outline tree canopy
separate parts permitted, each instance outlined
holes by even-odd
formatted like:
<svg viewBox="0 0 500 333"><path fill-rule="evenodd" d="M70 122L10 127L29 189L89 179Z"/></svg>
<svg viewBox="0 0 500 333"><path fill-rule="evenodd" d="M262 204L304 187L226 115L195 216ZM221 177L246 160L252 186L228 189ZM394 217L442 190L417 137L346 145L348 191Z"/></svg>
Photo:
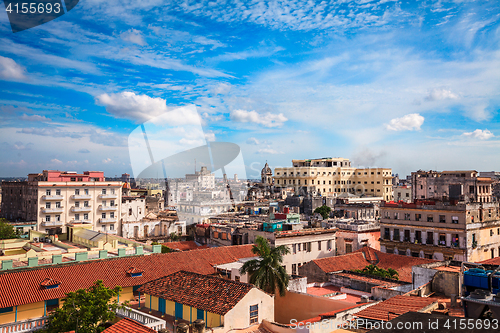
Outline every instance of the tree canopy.
<svg viewBox="0 0 500 333"><path fill-rule="evenodd" d="M283 261L283 256L291 252L288 247L283 245L276 247L271 247L267 239L260 236L258 236L252 249L253 254L258 254L259 258L245 262L240 271L242 274L249 273L249 282L253 284L257 287L269 293L274 294L277 289L280 295L284 297L289 281L289 277L285 269L282 265Z"/></svg>
<svg viewBox="0 0 500 333"><path fill-rule="evenodd" d="M63 303L62 307L56 309L49 317L49 323L45 332L50 333L54 333L74 331L78 333L93 333L100 332L103 328L101 324L114 319L116 310L121 306L116 299L112 301L113 298L118 296L122 288L118 286L112 289L106 287L101 280L97 280L92 286L87 289L80 289L75 292L70 292L62 299Z"/></svg>
<svg viewBox="0 0 500 333"><path fill-rule="evenodd" d="M399 273L395 270L391 268L386 269L388 270L383 269L371 264L372 265L367 265L366 267L361 270L354 270L354 272L361 273L361 274L370 276L386 278L398 280L399 278Z"/></svg>
<svg viewBox="0 0 500 333"><path fill-rule="evenodd" d="M322 219L327 219L329 217L331 210L332 209L328 206L324 205L320 207L317 207L314 211L314 213L318 213L324 218Z"/></svg>
<svg viewBox="0 0 500 333"><path fill-rule="evenodd" d="M6 219L2 218L0 218L0 239L11 239L16 238L18 237L15 228L11 225L10 225Z"/></svg>

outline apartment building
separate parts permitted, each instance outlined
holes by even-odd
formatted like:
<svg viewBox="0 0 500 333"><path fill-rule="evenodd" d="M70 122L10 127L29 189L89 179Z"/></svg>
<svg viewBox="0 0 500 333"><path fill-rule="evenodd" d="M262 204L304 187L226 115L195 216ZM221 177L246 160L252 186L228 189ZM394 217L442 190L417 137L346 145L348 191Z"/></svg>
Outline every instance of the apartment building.
<svg viewBox="0 0 500 333"><path fill-rule="evenodd" d="M381 217L380 223L381 231L380 247L382 252L399 254L416 257L443 260L454 260L475 262L491 258L500 255L500 226L499 203L462 202L455 204L431 201L417 201L413 203L386 203L380 207Z"/></svg>
<svg viewBox="0 0 500 333"><path fill-rule="evenodd" d="M64 227L79 224L91 224L93 230L117 234L120 229L122 182L106 181L103 172L95 171L86 171L82 173L45 170L41 173L28 175L28 180L21 182L1 182L4 193L2 204L2 216L11 221L36 221L36 230L50 234L62 233Z"/></svg>
<svg viewBox="0 0 500 333"><path fill-rule="evenodd" d="M388 168L353 168L349 160L344 158L323 158L319 159L292 160L292 167L275 168L274 175L274 184L276 187L286 188L293 187L295 194L305 195L309 194L327 196L339 196L346 193L361 196L382 197L384 201L389 201L393 199L392 186L392 169Z"/></svg>
<svg viewBox="0 0 500 333"><path fill-rule="evenodd" d="M424 171L420 170L416 172L412 172L411 177L412 187L411 185L413 199L459 200L478 202L492 202L492 184L494 181L488 177L480 177L477 171L473 170L465 171Z"/></svg>

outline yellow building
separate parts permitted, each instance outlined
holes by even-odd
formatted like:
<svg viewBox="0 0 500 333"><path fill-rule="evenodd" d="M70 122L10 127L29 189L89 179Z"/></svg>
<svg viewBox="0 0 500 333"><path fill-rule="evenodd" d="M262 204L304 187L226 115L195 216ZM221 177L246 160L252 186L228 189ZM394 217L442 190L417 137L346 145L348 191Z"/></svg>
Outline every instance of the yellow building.
<svg viewBox="0 0 500 333"><path fill-rule="evenodd" d="M249 284L225 279L213 276L200 274L184 271L180 271L145 284L137 291L145 294L145 306L150 309L175 318L187 321L191 323L198 319L204 320L208 328L224 328L224 331L242 327L246 327L264 320L274 321L274 298L266 293Z"/></svg>
<svg viewBox="0 0 500 333"><path fill-rule="evenodd" d="M338 196L344 193L377 197L382 197L384 201L389 201L393 200L392 184L392 169L388 168L353 168L349 160L344 158L323 158L319 159L292 160L293 167L275 168L274 177L274 186L285 188L293 187L296 194L304 194L309 193L316 194L320 194L324 196Z"/></svg>

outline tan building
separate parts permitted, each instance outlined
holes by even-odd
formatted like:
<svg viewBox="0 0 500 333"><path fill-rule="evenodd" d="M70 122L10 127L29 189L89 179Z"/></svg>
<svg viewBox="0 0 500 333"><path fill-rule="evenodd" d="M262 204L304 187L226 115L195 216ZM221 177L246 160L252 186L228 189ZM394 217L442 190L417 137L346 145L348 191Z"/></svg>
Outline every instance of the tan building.
<svg viewBox="0 0 500 333"><path fill-rule="evenodd" d="M440 172L434 171L424 171L420 170L411 174L412 184L412 195L413 199L425 199L450 200L455 200L477 202L492 202L492 186L493 180L488 177L479 177L478 172L473 170L465 171L444 171Z"/></svg>
<svg viewBox="0 0 500 333"><path fill-rule="evenodd" d="M320 159L292 160L293 167L276 168L274 171L274 186L284 188L293 187L295 194L299 194L303 195L308 194L327 196L338 196L344 193L377 197L381 197L386 201L390 201L393 199L392 186L392 169L388 168L368 168L360 169L351 167L351 163L348 159L342 158L322 158Z"/></svg>
<svg viewBox="0 0 500 333"><path fill-rule="evenodd" d="M87 171L80 175L75 172L50 171L44 170L42 174L28 174L28 180L23 182L3 182L2 186L4 190L4 199L2 203L2 215L10 221L36 221L36 230L50 234L56 234L64 232L63 227L82 223L92 225L92 229L96 231L103 231L116 234L120 228L122 183L114 181L105 181L103 172Z"/></svg>
<svg viewBox="0 0 500 333"><path fill-rule="evenodd" d="M380 247L382 252L399 254L416 257L443 260L454 260L475 262L491 258L500 255L500 236L499 203L468 203L462 202L454 205L430 201L416 201L416 203L386 203L380 207L381 219L380 223L381 229L381 236Z"/></svg>

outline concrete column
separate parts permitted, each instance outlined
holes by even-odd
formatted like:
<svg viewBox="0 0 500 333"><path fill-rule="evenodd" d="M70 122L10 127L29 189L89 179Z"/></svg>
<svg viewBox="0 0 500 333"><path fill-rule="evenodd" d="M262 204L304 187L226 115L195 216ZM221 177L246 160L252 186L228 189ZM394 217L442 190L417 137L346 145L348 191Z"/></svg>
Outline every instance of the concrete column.
<svg viewBox="0 0 500 333"><path fill-rule="evenodd" d="M446 245L447 247L451 247L451 241L452 235L450 234L446 234Z"/></svg>

